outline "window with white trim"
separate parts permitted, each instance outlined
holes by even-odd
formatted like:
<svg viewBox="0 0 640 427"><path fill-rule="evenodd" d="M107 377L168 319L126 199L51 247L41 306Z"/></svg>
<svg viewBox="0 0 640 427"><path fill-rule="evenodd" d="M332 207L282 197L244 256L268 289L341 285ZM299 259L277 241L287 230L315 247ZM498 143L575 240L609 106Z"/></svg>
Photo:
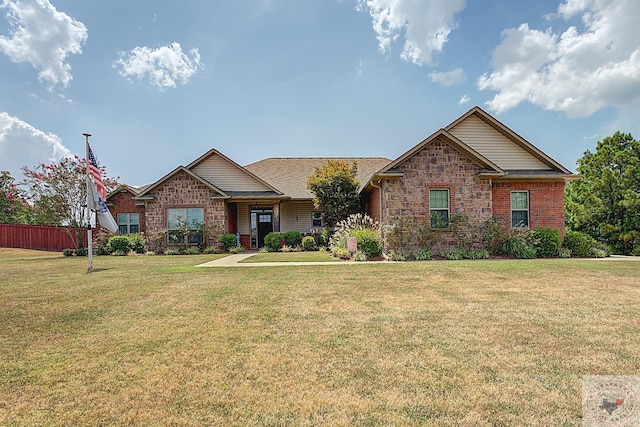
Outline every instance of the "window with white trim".
<svg viewBox="0 0 640 427"><path fill-rule="evenodd" d="M525 228L529 227L529 191L511 191L511 226L515 228L518 227Z"/></svg>
<svg viewBox="0 0 640 427"><path fill-rule="evenodd" d="M139 224L139 213L117 213L118 234L126 234L137 233L140 231Z"/></svg>
<svg viewBox="0 0 640 427"><path fill-rule="evenodd" d="M203 236L204 212L204 208L167 208L167 215L168 244L172 245L189 244L198 244L202 242Z"/></svg>
<svg viewBox="0 0 640 427"><path fill-rule="evenodd" d="M449 226L450 209L449 190L447 189L429 189L429 200L430 220L431 228L448 228Z"/></svg>

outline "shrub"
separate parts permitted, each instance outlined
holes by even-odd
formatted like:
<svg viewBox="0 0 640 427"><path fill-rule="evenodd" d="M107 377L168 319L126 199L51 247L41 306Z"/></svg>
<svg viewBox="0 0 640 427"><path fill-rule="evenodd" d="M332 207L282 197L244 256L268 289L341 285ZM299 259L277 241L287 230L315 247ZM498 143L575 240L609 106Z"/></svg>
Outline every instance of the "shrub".
<svg viewBox="0 0 640 427"><path fill-rule="evenodd" d="M318 236L317 243L319 247L326 247L328 246L333 233L333 231L328 229L324 229Z"/></svg>
<svg viewBox="0 0 640 427"><path fill-rule="evenodd" d="M229 249L229 252L233 254L237 254L245 252L245 248L241 246L236 246L234 247Z"/></svg>
<svg viewBox="0 0 640 427"><path fill-rule="evenodd" d="M333 256L337 258L344 259L349 259L351 258L351 254L347 248L345 247L336 247L332 252Z"/></svg>
<svg viewBox="0 0 640 427"><path fill-rule="evenodd" d="M463 248L457 247L455 248L445 249L440 252L440 256L448 260L461 260L465 258L466 256L466 250Z"/></svg>
<svg viewBox="0 0 640 427"><path fill-rule="evenodd" d="M358 251L360 251L369 259L381 255L382 251L382 242L378 234L374 230L370 229L363 229L361 230L357 230L353 233L356 238Z"/></svg>
<svg viewBox="0 0 640 427"><path fill-rule="evenodd" d="M570 258L571 256L571 250L567 249L568 248L561 247L559 250L558 254L559 258Z"/></svg>
<svg viewBox="0 0 640 427"><path fill-rule="evenodd" d="M147 251L147 247L146 238L144 234L140 233L135 233L127 235L130 243L131 250L138 254L143 254Z"/></svg>
<svg viewBox="0 0 640 427"><path fill-rule="evenodd" d="M430 248L426 247L420 251L413 254L414 259L420 261L426 260L430 260L431 258L431 252Z"/></svg>
<svg viewBox="0 0 640 427"><path fill-rule="evenodd" d="M74 253L75 252L74 249L66 248L65 250L64 248L62 252L65 257L67 257L72 256Z"/></svg>
<svg viewBox="0 0 640 427"><path fill-rule="evenodd" d="M568 231L565 235L563 243L563 247L571 251L572 256L577 257L592 257L592 248L596 247L597 243L594 238L589 235L588 234L576 231Z"/></svg>
<svg viewBox="0 0 640 427"><path fill-rule="evenodd" d="M483 237L487 244L487 248L490 254L494 255L499 253L499 249L503 242L507 239L508 235L503 229L501 221L494 217L492 217L483 224L482 229L483 233Z"/></svg>
<svg viewBox="0 0 640 427"><path fill-rule="evenodd" d="M487 249L476 249L478 250L473 250L469 251L465 254L465 258L468 259L474 260L483 259L489 259L492 257Z"/></svg>
<svg viewBox="0 0 640 427"><path fill-rule="evenodd" d="M79 248L75 249L75 255L78 256L87 256L88 254L88 249L86 248Z"/></svg>
<svg viewBox="0 0 640 427"><path fill-rule="evenodd" d="M111 237L108 242L108 245L112 253L118 252L126 254L131 251L131 245L130 241L128 237L123 235L117 235Z"/></svg>
<svg viewBox="0 0 640 427"><path fill-rule="evenodd" d="M302 240L302 236L300 232L296 231L288 231L283 234L283 235L286 245L293 247L295 247L300 245Z"/></svg>
<svg viewBox="0 0 640 427"><path fill-rule="evenodd" d="M284 253L293 252L294 250L294 248L285 244L280 249L281 252L286 252Z"/></svg>
<svg viewBox="0 0 640 427"><path fill-rule="evenodd" d="M214 246L210 246L206 248L205 248L203 252L205 254L218 254L220 253L220 249L218 247Z"/></svg>
<svg viewBox="0 0 640 427"><path fill-rule="evenodd" d="M302 238L301 244L304 251L312 251L317 250L316 239L312 236L306 236Z"/></svg>
<svg viewBox="0 0 640 427"><path fill-rule="evenodd" d="M534 234L536 242L535 246L536 250L536 256L545 258L558 256L558 251L562 244L562 239L558 230L550 228L535 228L531 231Z"/></svg>
<svg viewBox="0 0 640 427"><path fill-rule="evenodd" d="M393 261L405 261L407 260L407 256L404 252L400 250L396 251L397 250L392 250L389 255L389 259Z"/></svg>
<svg viewBox="0 0 640 427"><path fill-rule="evenodd" d="M112 252L108 244L108 242L107 242L103 244L99 244L96 250L96 255L102 256L105 255L111 255Z"/></svg>
<svg viewBox="0 0 640 427"><path fill-rule="evenodd" d="M220 238L220 242L222 243L224 252L229 250L229 249L237 246L237 239L236 235L231 233L226 233L228 234L223 234Z"/></svg>
<svg viewBox="0 0 640 427"><path fill-rule="evenodd" d="M179 255L181 254L180 250L176 249L168 249L163 253L166 255Z"/></svg>
<svg viewBox="0 0 640 427"><path fill-rule="evenodd" d="M200 251L198 247L192 246L187 248L186 248L183 253L186 255L196 255L200 254Z"/></svg>
<svg viewBox="0 0 640 427"><path fill-rule="evenodd" d="M363 262L361 261L366 261L369 259L365 253L359 250L353 254L354 261Z"/></svg>
<svg viewBox="0 0 640 427"><path fill-rule="evenodd" d="M264 238L264 245L268 250L273 252L279 250L282 244L282 237L281 233L273 232L268 234Z"/></svg>
<svg viewBox="0 0 640 427"><path fill-rule="evenodd" d="M535 258L536 254L535 246L533 245L526 234L516 234L508 237L504 240L498 249L499 253L505 256L518 259L530 259Z"/></svg>

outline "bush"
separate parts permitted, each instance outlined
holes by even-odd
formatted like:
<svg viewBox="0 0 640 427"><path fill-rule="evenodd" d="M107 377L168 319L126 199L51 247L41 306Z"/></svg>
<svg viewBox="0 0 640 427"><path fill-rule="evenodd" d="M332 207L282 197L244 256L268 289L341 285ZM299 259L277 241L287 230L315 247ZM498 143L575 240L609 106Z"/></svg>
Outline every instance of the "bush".
<svg viewBox="0 0 640 427"><path fill-rule="evenodd" d="M62 252L65 257L67 257L72 256L74 253L75 252L74 249L66 248L65 250L64 248Z"/></svg>
<svg viewBox="0 0 640 427"><path fill-rule="evenodd" d="M86 248L77 248L75 251L75 255L78 256L87 256L88 254L88 249Z"/></svg>
<svg viewBox="0 0 640 427"><path fill-rule="evenodd" d="M144 234L140 233L135 233L127 235L130 243L131 250L138 254L143 254L147 252L147 247L146 238Z"/></svg>
<svg viewBox="0 0 640 427"><path fill-rule="evenodd" d="M518 259L531 259L536 257L536 248L531 242L526 234L516 234L506 238L502 243L498 249L499 253L505 256Z"/></svg>
<svg viewBox="0 0 640 427"><path fill-rule="evenodd" d="M366 261L368 260L367 255L363 252L359 250L353 254L354 261L363 262L361 261Z"/></svg>
<svg viewBox="0 0 640 427"><path fill-rule="evenodd" d="M306 236L302 238L301 244L304 251L313 251L317 250L316 239L312 236Z"/></svg>
<svg viewBox="0 0 640 427"><path fill-rule="evenodd" d="M285 244L280 249L280 251L286 253L290 252L294 252L294 248Z"/></svg>
<svg viewBox="0 0 640 427"><path fill-rule="evenodd" d="M592 249L597 247L597 243L595 239L588 234L576 231L568 231L565 236L563 243L563 247L571 251L572 256L577 257L592 257Z"/></svg>
<svg viewBox="0 0 640 427"><path fill-rule="evenodd" d="M364 229L360 230L357 230L353 233L356 238L358 251L360 251L369 259L381 255L382 251L382 242L377 232L371 229Z"/></svg>
<svg viewBox="0 0 640 427"><path fill-rule="evenodd" d="M299 246L300 245L302 240L302 236L300 232L296 231L288 231L282 234L285 241L286 245L293 247Z"/></svg>
<svg viewBox="0 0 640 427"><path fill-rule="evenodd" d="M345 246L344 248L340 247L336 247L335 249L332 249L332 253L334 257L342 259L349 259L351 258L351 254L347 248Z"/></svg>
<svg viewBox="0 0 640 427"><path fill-rule="evenodd" d="M233 254L237 254L245 252L245 248L241 246L236 246L234 247L229 249L229 252Z"/></svg>
<svg viewBox="0 0 640 427"><path fill-rule="evenodd" d="M163 253L166 255L179 255L181 254L180 250L176 249L168 249Z"/></svg>
<svg viewBox="0 0 640 427"><path fill-rule="evenodd" d="M185 255L196 255L200 254L200 251L198 247L193 246L185 249L184 252Z"/></svg>
<svg viewBox="0 0 640 427"><path fill-rule="evenodd" d="M109 249L111 250L111 254L117 252L126 254L131 251L131 245L130 241L128 237L123 235L117 235L111 237L108 242Z"/></svg>
<svg viewBox="0 0 640 427"><path fill-rule="evenodd" d="M220 252L219 248L215 246L210 246L206 248L205 248L203 252L205 254L219 254Z"/></svg>
<svg viewBox="0 0 640 427"><path fill-rule="evenodd" d="M282 244L282 233L273 232L268 234L264 238L264 245L269 251L274 252L279 250Z"/></svg>
<svg viewBox="0 0 640 427"><path fill-rule="evenodd" d="M431 258L431 252L430 248L426 247L420 251L413 254L414 259L420 261L426 260L430 260Z"/></svg>
<svg viewBox="0 0 640 427"><path fill-rule="evenodd" d="M392 261L405 261L407 260L407 256L403 251L397 250L399 251L393 250L392 250L389 255L389 259Z"/></svg>
<svg viewBox="0 0 640 427"><path fill-rule="evenodd" d="M469 251L465 254L465 258L467 259L474 260L485 259L489 259L492 257L487 249L476 249L478 250L473 250Z"/></svg>
<svg viewBox="0 0 640 427"><path fill-rule="evenodd" d="M558 252L562 244L562 239L558 230L550 228L534 228L532 231L535 237L536 245L535 243L536 252L536 256L545 258L558 256Z"/></svg>
<svg viewBox="0 0 640 427"><path fill-rule="evenodd" d="M107 243L101 244L99 244L96 250L96 255L102 256L105 255L111 255L112 252L108 244L108 241Z"/></svg>
<svg viewBox="0 0 640 427"><path fill-rule="evenodd" d="M461 260L465 258L466 256L466 251L464 248L456 247L457 248L453 248L442 250L439 255L448 260Z"/></svg>
<svg viewBox="0 0 640 427"><path fill-rule="evenodd" d="M328 246L333 233L333 231L328 229L324 229L318 236L317 243L319 247L326 247Z"/></svg>
<svg viewBox="0 0 640 427"><path fill-rule="evenodd" d="M222 243L224 252L229 250L229 249L237 246L237 239L236 235L231 233L226 233L228 234L223 234L220 238L220 242Z"/></svg>

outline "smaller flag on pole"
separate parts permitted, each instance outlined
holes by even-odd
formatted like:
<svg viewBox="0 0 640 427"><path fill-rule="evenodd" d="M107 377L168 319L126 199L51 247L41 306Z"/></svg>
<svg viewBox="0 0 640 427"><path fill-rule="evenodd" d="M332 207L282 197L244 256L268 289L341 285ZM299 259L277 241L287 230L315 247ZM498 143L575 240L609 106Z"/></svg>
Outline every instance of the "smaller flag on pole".
<svg viewBox="0 0 640 427"><path fill-rule="evenodd" d="M90 209L95 211L100 225L104 227L113 233L118 232L118 226L110 212L106 204L106 200L107 196L105 187L102 178L102 174L97 162L96 158L91 149L87 140L87 147L88 159L87 159L89 175L87 178L88 182L87 189L87 205Z"/></svg>

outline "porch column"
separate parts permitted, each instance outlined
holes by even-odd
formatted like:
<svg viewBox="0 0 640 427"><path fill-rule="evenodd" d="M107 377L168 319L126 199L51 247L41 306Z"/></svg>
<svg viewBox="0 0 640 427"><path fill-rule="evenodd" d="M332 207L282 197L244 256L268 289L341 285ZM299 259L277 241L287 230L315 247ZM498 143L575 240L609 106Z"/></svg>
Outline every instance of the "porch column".
<svg viewBox="0 0 640 427"><path fill-rule="evenodd" d="M276 232L280 232L280 202L278 201L273 203L273 231Z"/></svg>

